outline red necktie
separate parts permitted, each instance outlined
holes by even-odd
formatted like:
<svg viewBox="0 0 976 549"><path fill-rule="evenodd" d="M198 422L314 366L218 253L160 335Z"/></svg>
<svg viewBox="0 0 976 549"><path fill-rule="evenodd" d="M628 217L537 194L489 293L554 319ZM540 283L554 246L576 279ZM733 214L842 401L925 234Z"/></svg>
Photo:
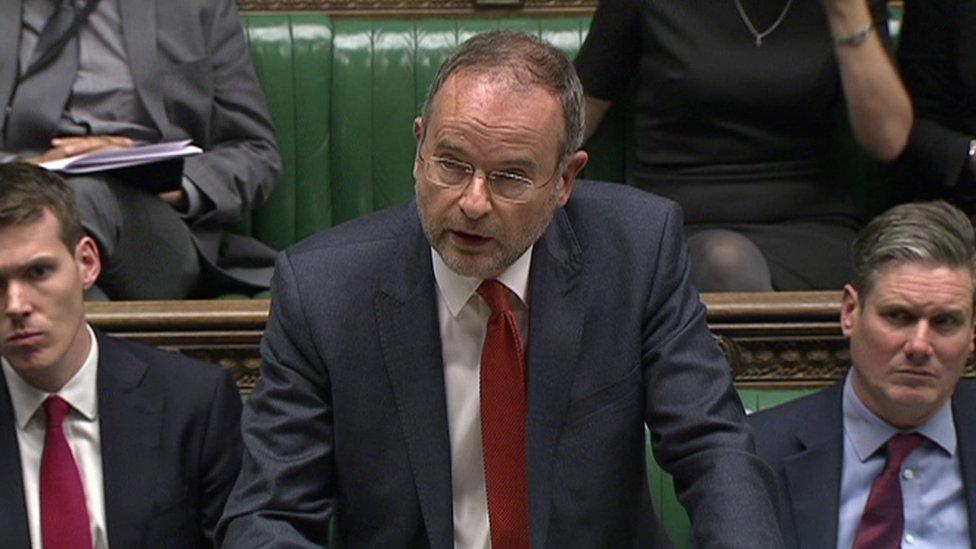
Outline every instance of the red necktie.
<svg viewBox="0 0 976 549"><path fill-rule="evenodd" d="M40 470L40 498L42 537L44 549L91 549L93 545L84 491L78 469L62 427L63 421L71 406L59 396L51 396L43 403L47 426Z"/></svg>
<svg viewBox="0 0 976 549"><path fill-rule="evenodd" d="M480 373L480 396L482 435L491 540L493 549L529 548L529 515L526 473L526 373L524 355L517 322L508 302L507 291L501 283L492 280L483 282L477 291L491 309L482 355Z"/></svg>
<svg viewBox="0 0 976 549"><path fill-rule="evenodd" d="M901 540L904 528L903 501L900 480L901 466L907 456L922 444L924 437L916 433L893 435L886 444L887 452L887 461L884 469L874 481L858 528L853 547L855 549L897 549L901 547Z"/></svg>

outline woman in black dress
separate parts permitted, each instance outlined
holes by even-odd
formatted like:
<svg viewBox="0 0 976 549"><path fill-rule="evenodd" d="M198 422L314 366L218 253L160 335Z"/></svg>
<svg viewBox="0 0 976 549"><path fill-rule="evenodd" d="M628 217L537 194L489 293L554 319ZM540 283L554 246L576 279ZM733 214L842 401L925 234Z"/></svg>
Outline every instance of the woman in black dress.
<svg viewBox="0 0 976 549"><path fill-rule="evenodd" d="M972 216L976 215L976 0L907 0L898 57L904 79L915 103L915 123L905 152L893 171L902 199L944 198L954 203Z"/></svg>
<svg viewBox="0 0 976 549"><path fill-rule="evenodd" d="M912 123L911 105L888 53L887 7L881 0L602 0L595 14L590 32L575 62L587 94L587 135L591 135L609 107L634 83L634 117L637 167L629 174L631 183L679 202L684 209L695 283L702 291L839 289L849 278L849 244L859 225L848 186L830 159L836 125L846 107L853 133L863 149L879 160L891 160L902 152Z"/></svg>

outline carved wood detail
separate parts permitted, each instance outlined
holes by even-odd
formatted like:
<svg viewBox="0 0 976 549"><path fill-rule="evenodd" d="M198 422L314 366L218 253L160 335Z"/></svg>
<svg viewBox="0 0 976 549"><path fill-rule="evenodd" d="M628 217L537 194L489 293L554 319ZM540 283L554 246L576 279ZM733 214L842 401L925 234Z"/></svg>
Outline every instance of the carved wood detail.
<svg viewBox="0 0 976 549"><path fill-rule="evenodd" d="M839 327L839 292L783 292L778 293L747 293L703 294L702 298L708 309L709 326L718 343L729 359L735 380L740 386L778 388L823 387L843 376L850 362L848 349ZM243 394L250 393L260 375L259 345L269 309L268 300L156 301L87 303L88 318L94 326L118 336L147 343L217 363L233 372ZM971 361L965 373L966 377L976 377L976 371Z"/></svg>
<svg viewBox="0 0 976 549"><path fill-rule="evenodd" d="M496 5L491 2L479 2L475 0L238 0L237 5L241 11L322 11L335 14L366 15L370 13L383 12L393 15L409 16L416 13L448 14L467 13L490 14L494 12L506 12L512 14L521 14L539 12L560 12L564 13L583 12L593 12L599 0L524 0L522 6L514 7Z"/></svg>
<svg viewBox="0 0 976 549"><path fill-rule="evenodd" d="M403 17L472 14L482 16L541 14L588 14L593 12L600 0L523 0L521 7L503 7L492 5L491 1L478 3L478 0L236 0L240 11L318 11L340 16L366 16L379 15L397 17ZM896 7L902 4L902 0L895 0L890 3Z"/></svg>

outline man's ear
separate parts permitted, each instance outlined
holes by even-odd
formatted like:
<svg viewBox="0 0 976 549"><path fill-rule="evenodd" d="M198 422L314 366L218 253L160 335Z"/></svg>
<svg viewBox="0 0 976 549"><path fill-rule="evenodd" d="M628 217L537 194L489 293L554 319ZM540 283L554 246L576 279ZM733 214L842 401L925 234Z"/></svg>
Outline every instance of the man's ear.
<svg viewBox="0 0 976 549"><path fill-rule="evenodd" d="M586 165L588 161L588 153L582 150L579 150L572 154L569 159L564 170L560 175L562 182L562 187L559 192L558 205L563 206L568 202L574 190L578 175Z"/></svg>
<svg viewBox="0 0 976 549"><path fill-rule="evenodd" d="M422 142L424 134L424 123L422 117L418 116L414 119L413 128L413 132L416 140L419 145Z"/></svg>
<svg viewBox="0 0 976 549"><path fill-rule="evenodd" d="M842 331L845 337L849 337L857 319L857 315L861 313L858 290L850 284L846 284L843 291L841 306L840 319Z"/></svg>
<svg viewBox="0 0 976 549"><path fill-rule="evenodd" d="M976 351L976 320L971 319L971 333L969 349L970 355Z"/></svg>
<svg viewBox="0 0 976 549"><path fill-rule="evenodd" d="M82 280L84 290L87 290L91 288L97 280L101 269L100 257L97 245L93 239L89 236L85 236L77 243L74 253L75 262Z"/></svg>

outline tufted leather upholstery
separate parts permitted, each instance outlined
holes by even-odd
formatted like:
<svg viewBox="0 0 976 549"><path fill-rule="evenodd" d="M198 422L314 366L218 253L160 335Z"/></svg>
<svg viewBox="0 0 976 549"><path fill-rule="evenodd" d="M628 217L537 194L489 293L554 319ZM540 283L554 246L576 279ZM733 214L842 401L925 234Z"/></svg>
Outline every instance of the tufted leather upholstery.
<svg viewBox="0 0 976 549"><path fill-rule="evenodd" d="M242 15L258 75L276 125L284 165L284 178L268 203L238 228L278 249L322 229L413 197L412 164L415 148L411 122L420 111L428 86L441 62L458 44L475 33L492 28L520 28L540 35L574 56L589 26L589 18L422 20L365 20L333 19L322 13L278 13ZM593 154L587 173L590 178L623 181L626 125L620 116L612 113L588 148Z"/></svg>

